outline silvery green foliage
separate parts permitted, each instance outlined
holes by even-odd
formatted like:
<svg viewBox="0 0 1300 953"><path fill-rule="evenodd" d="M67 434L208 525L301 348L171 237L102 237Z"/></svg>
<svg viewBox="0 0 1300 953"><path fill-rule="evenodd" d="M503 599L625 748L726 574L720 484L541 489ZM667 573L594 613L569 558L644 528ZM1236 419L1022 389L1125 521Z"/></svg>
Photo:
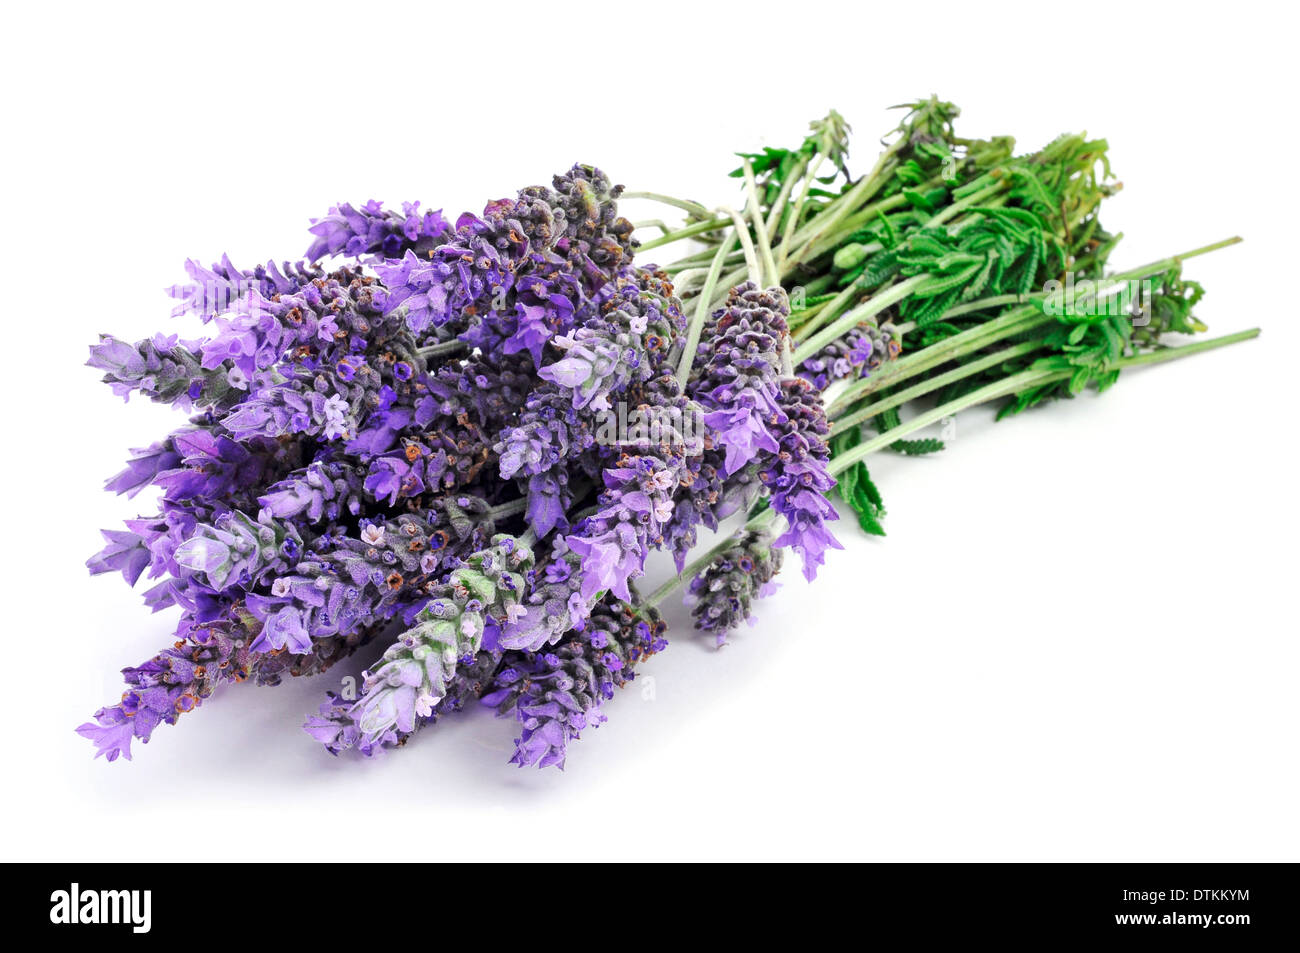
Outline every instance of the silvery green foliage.
<svg viewBox="0 0 1300 953"><path fill-rule="evenodd" d="M215 591L220 591L232 584L252 584L267 570L282 567L287 561L291 563L302 550L302 539L292 524L265 515L258 521L238 511L232 511L220 517L214 524L199 524L193 535L176 549L173 557L179 566L197 576Z"/></svg>
<svg viewBox="0 0 1300 953"><path fill-rule="evenodd" d="M183 409L200 409L213 406L224 406L242 396L241 381L237 376L233 381L226 366L204 367L200 346L197 342L179 341L176 335L159 335L132 344L105 333L97 345L92 346L89 365L105 372L103 379L116 393L125 398L136 391L156 402L173 403Z"/></svg>

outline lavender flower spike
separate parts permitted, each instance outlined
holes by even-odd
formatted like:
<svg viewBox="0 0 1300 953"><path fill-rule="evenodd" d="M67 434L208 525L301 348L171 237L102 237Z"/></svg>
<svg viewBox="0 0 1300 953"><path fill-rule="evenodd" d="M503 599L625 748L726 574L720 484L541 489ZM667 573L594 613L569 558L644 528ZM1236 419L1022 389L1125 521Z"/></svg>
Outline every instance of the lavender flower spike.
<svg viewBox="0 0 1300 953"><path fill-rule="evenodd" d="M804 575L810 581L815 578L817 567L823 563L825 550L843 548L825 525L839 517L825 496L836 484L828 469L830 454L825 437L829 430L819 392L801 377L782 380L779 401L783 416L779 436L780 453L764 465L759 476L771 493L773 509L787 519L789 529L773 543L777 547L788 546L796 550L802 558Z"/></svg>
<svg viewBox="0 0 1300 953"><path fill-rule="evenodd" d="M891 323L881 326L865 322L841 338L829 343L817 354L805 360L796 371L822 392L832 382L849 377L866 378L888 361L896 359L901 354L901 337Z"/></svg>
<svg viewBox="0 0 1300 953"><path fill-rule="evenodd" d="M665 528L671 519L674 506L673 496L683 473L683 459L680 448L665 445L663 457L646 454L625 456L604 472L606 489L601 495L599 512L579 525L578 531L566 538L567 545L582 559L582 597L590 602L601 592L609 590L625 601L631 601L629 582L641 575L649 549L663 544Z"/></svg>
<svg viewBox="0 0 1300 953"><path fill-rule="evenodd" d="M725 644L728 632L744 620L751 620L753 600L770 595L780 585L772 580L782 567L783 552L774 547L770 531L742 531L735 537L731 546L719 555L690 582L688 599L692 604L696 628L715 635L718 647Z"/></svg>
<svg viewBox="0 0 1300 953"><path fill-rule="evenodd" d="M564 767L569 742L578 739L583 728L593 728L607 720L601 709L603 702L613 697L614 691L634 678L633 668L641 661L666 647L665 625L653 607L631 605L606 597L592 610L591 617L552 648L540 654L507 652L493 690L483 697L483 704L496 708L500 716L514 713L522 730L510 762L521 767L531 765Z"/></svg>
<svg viewBox="0 0 1300 953"><path fill-rule="evenodd" d="M703 421L717 433L717 441L726 449L725 474L732 475L761 453L774 454L778 451L775 427L782 413L778 404L780 351L788 332L786 320L790 310L785 292L779 287L762 291L750 281L732 288L725 308L714 314L706 330L707 350L699 370L690 383L690 391L708 411Z"/></svg>
<svg viewBox="0 0 1300 953"><path fill-rule="evenodd" d="M148 743L154 729L161 724L175 724L180 716L198 707L221 684L246 679L249 664L248 631L241 622L218 621L207 625L184 623L178 633L182 639L138 667L124 669L127 687L119 703L101 709L95 713L95 721L83 724L75 730L96 745L96 757L103 756L110 762L122 756L130 761L132 740Z"/></svg>
<svg viewBox="0 0 1300 953"><path fill-rule="evenodd" d="M224 366L206 367L201 364L200 342L179 341L176 335L160 335L131 344L109 335L102 335L99 343L91 346L87 365L105 371L104 382L126 400L132 392L138 392L156 402L172 403L185 410L221 404L238 395L238 379L232 379Z"/></svg>

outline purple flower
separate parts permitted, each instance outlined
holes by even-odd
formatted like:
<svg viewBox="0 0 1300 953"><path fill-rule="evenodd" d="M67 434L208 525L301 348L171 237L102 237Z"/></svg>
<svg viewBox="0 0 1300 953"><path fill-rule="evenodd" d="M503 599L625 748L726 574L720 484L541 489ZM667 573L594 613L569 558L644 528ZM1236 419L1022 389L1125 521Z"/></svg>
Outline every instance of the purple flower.
<svg viewBox="0 0 1300 953"><path fill-rule="evenodd" d="M171 286L166 293L180 302L171 313L175 317L190 313L196 314L205 322L232 308L252 291L256 291L266 299L278 294L290 294L325 275L320 269L310 265L284 263L280 268L270 261L251 270L240 270L233 265L228 257L223 255L221 261L207 269L192 259L184 264L191 283Z"/></svg>
<svg viewBox="0 0 1300 953"><path fill-rule="evenodd" d="M258 638L252 643L251 650L255 652L265 652L285 648L295 654L304 654L310 650L311 639L303 623L302 615L293 606L284 606L267 617Z"/></svg>
<svg viewBox="0 0 1300 953"><path fill-rule="evenodd" d="M161 472L174 468L181 462L181 457L171 440L167 439L153 444L147 448L134 450L126 468L106 482L105 488L112 492L133 497L144 487L152 483Z"/></svg>
<svg viewBox="0 0 1300 953"><path fill-rule="evenodd" d="M642 574L647 551L644 539L633 525L623 522L615 522L597 531L588 530L588 536L570 535L566 540L570 548L581 558L583 567L583 599L590 600L607 589L622 599L631 599L628 582Z"/></svg>
<svg viewBox="0 0 1300 953"><path fill-rule="evenodd" d="M567 333L572 327L576 306L569 295L552 289L552 285L539 276L531 276L518 282L517 329L504 341L504 352L510 354L525 350L529 352L536 366L542 365L542 348L557 334Z"/></svg>
<svg viewBox="0 0 1300 953"><path fill-rule="evenodd" d="M382 209L382 203L372 200L358 209L346 203L331 208L326 216L313 220L309 230L316 238L305 254L312 262L326 256L342 253L353 258L400 258L408 251L422 254L434 247L447 235L449 227L440 210L419 212L419 203L403 203L403 213Z"/></svg>
<svg viewBox="0 0 1300 953"><path fill-rule="evenodd" d="M346 461L316 462L304 468L293 472L271 486L258 499L259 505L268 509L272 516L283 519L302 515L312 524L323 520L334 521L346 514L355 516L360 513L363 477L358 468Z"/></svg>
<svg viewBox="0 0 1300 953"><path fill-rule="evenodd" d="M86 564L92 575L108 572L121 572L129 585L134 586L141 574L151 563L152 555L144 540L138 534L128 531L100 530L108 544L105 548L88 560Z"/></svg>
<svg viewBox="0 0 1300 953"><path fill-rule="evenodd" d="M95 715L95 722L84 723L76 729L77 733L92 742L96 748L96 758L103 756L111 763L120 755L131 761L130 745L134 735L134 723L120 705L101 709Z"/></svg>
<svg viewBox="0 0 1300 953"><path fill-rule="evenodd" d="M717 439L725 449L724 476L735 473L761 453L777 453L778 446L769 425L779 413L774 404L760 409L756 404L760 402L768 403L767 394L752 390L727 409L710 412L704 416L703 422L716 433Z"/></svg>
<svg viewBox="0 0 1300 953"><path fill-rule="evenodd" d="M413 332L419 334L432 324L436 327L444 323L453 313L449 305L449 294L445 284L452 272L452 268L444 263L419 258L408 250L401 259L374 266L377 272L389 290L385 300L385 313L394 313L401 305L406 307L406 323Z"/></svg>
<svg viewBox="0 0 1300 953"><path fill-rule="evenodd" d="M564 470L558 469L554 472L545 472L536 474L528 478L526 519L539 538L544 538L557 528L566 529L570 526L567 514L573 496L568 487L568 477Z"/></svg>

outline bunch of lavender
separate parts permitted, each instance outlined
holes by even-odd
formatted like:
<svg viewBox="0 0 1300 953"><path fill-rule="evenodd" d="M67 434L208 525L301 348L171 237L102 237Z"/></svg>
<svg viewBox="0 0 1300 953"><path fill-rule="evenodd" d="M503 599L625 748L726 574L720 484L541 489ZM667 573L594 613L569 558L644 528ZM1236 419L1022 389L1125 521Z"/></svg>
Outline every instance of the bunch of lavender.
<svg viewBox="0 0 1300 953"><path fill-rule="evenodd" d="M211 333L195 341L160 335L134 344L105 335L89 361L120 396L142 395L190 413L189 423L133 457L108 488L132 496L156 486L158 510L105 533L107 546L87 563L92 572L120 572L131 584L150 576L149 606L180 609L175 645L125 673L128 692L79 730L111 761L208 698L223 683L250 679L264 685L325 671L377 639L389 643L354 699L331 693L306 729L333 753L353 746L367 755L404 742L415 730L488 689L504 666L516 672L555 652L570 673L590 667L580 709L591 714L632 663L664 647L662 621L629 588L655 546L681 547L701 517L683 503L704 483L711 501L754 495L757 469L734 479L709 462L709 443L691 430L701 411L672 375L686 322L667 276L633 262L632 226L616 212L618 189L594 167L576 166L547 187L531 187L450 224L438 212L340 204L314 223L305 262L240 271L226 257L210 269L188 262L192 285L170 288L180 315L198 315ZM555 729L524 725L528 752L520 764L556 763ZM515 708L536 720L549 702L530 689ZM607 650L585 661L578 644ZM564 742L581 726L578 716L562 732ZM611 418L631 427L604 433Z"/></svg>
<svg viewBox="0 0 1300 953"><path fill-rule="evenodd" d="M1115 240L1098 225L1097 206L1111 191L1102 142L1066 136L1029 157L1012 157L1009 141L957 138L954 106L931 99L913 108L869 175L847 175L847 127L832 113L796 152L745 157L746 215L697 209L682 235L702 236L710 247L663 270L636 262L632 225L617 213L621 188L587 165L450 220L418 205L339 204L313 223L305 260L239 270L225 257L209 269L189 261L190 284L170 289L178 315L198 316L207 337L101 338L88 361L123 399L135 394L180 408L187 422L129 459L107 488L134 497L152 487L157 504L106 536L89 570L149 580L145 604L180 613L172 646L125 672L125 693L78 730L112 761L235 681L269 684L326 671L375 644L358 698L332 691L304 727L330 752L379 753L478 698L517 721L516 765L564 765L570 742L605 718L601 706L642 660L666 647L659 604L688 583L697 627L720 643L772 587L787 547L799 553L808 580L837 543L829 494L836 491L874 533L884 510L863 458L886 447L926 453L939 441L901 439L946 415L988 400L1010 399L1005 413L1112 383L1123 368L1197 352L1247 335L1171 349L1159 335L1202 329L1190 312L1201 290L1181 277L1181 255L1118 276L1153 282L1148 321L1136 330L1128 314L1060 312L1036 285L1070 267L1098 279ZM645 598L635 588L653 549L671 551L679 573ZM700 527L718 531L733 514L747 522L703 555L694 555ZM669 275L704 279L687 314ZM899 407L937 394L940 404L902 420Z"/></svg>

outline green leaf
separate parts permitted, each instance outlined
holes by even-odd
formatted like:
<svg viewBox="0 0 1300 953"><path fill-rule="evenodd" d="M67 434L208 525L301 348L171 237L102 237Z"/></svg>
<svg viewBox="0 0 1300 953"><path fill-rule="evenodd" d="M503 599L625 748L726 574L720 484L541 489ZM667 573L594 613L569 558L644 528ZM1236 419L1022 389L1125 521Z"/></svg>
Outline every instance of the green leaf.
<svg viewBox="0 0 1300 953"><path fill-rule="evenodd" d="M929 200L927 195L914 188L904 188L901 193L903 197L912 207L917 208L927 212L934 212L934 207Z"/></svg>
<svg viewBox="0 0 1300 953"><path fill-rule="evenodd" d="M464 586L485 603L492 603L496 597L496 587L494 581L486 575L476 571L466 569L459 572L452 579Z"/></svg>
<svg viewBox="0 0 1300 953"><path fill-rule="evenodd" d="M886 514L881 495L871 479L865 462L859 461L837 476L836 492L856 513L860 528L867 534L881 536L887 535L880 521ZM832 455L843 452L860 442L861 434L859 428L853 428L831 439Z"/></svg>
<svg viewBox="0 0 1300 953"><path fill-rule="evenodd" d="M944 442L934 438L924 438L911 440L899 440L890 445L889 449L908 455L924 455L941 451L946 448Z"/></svg>

